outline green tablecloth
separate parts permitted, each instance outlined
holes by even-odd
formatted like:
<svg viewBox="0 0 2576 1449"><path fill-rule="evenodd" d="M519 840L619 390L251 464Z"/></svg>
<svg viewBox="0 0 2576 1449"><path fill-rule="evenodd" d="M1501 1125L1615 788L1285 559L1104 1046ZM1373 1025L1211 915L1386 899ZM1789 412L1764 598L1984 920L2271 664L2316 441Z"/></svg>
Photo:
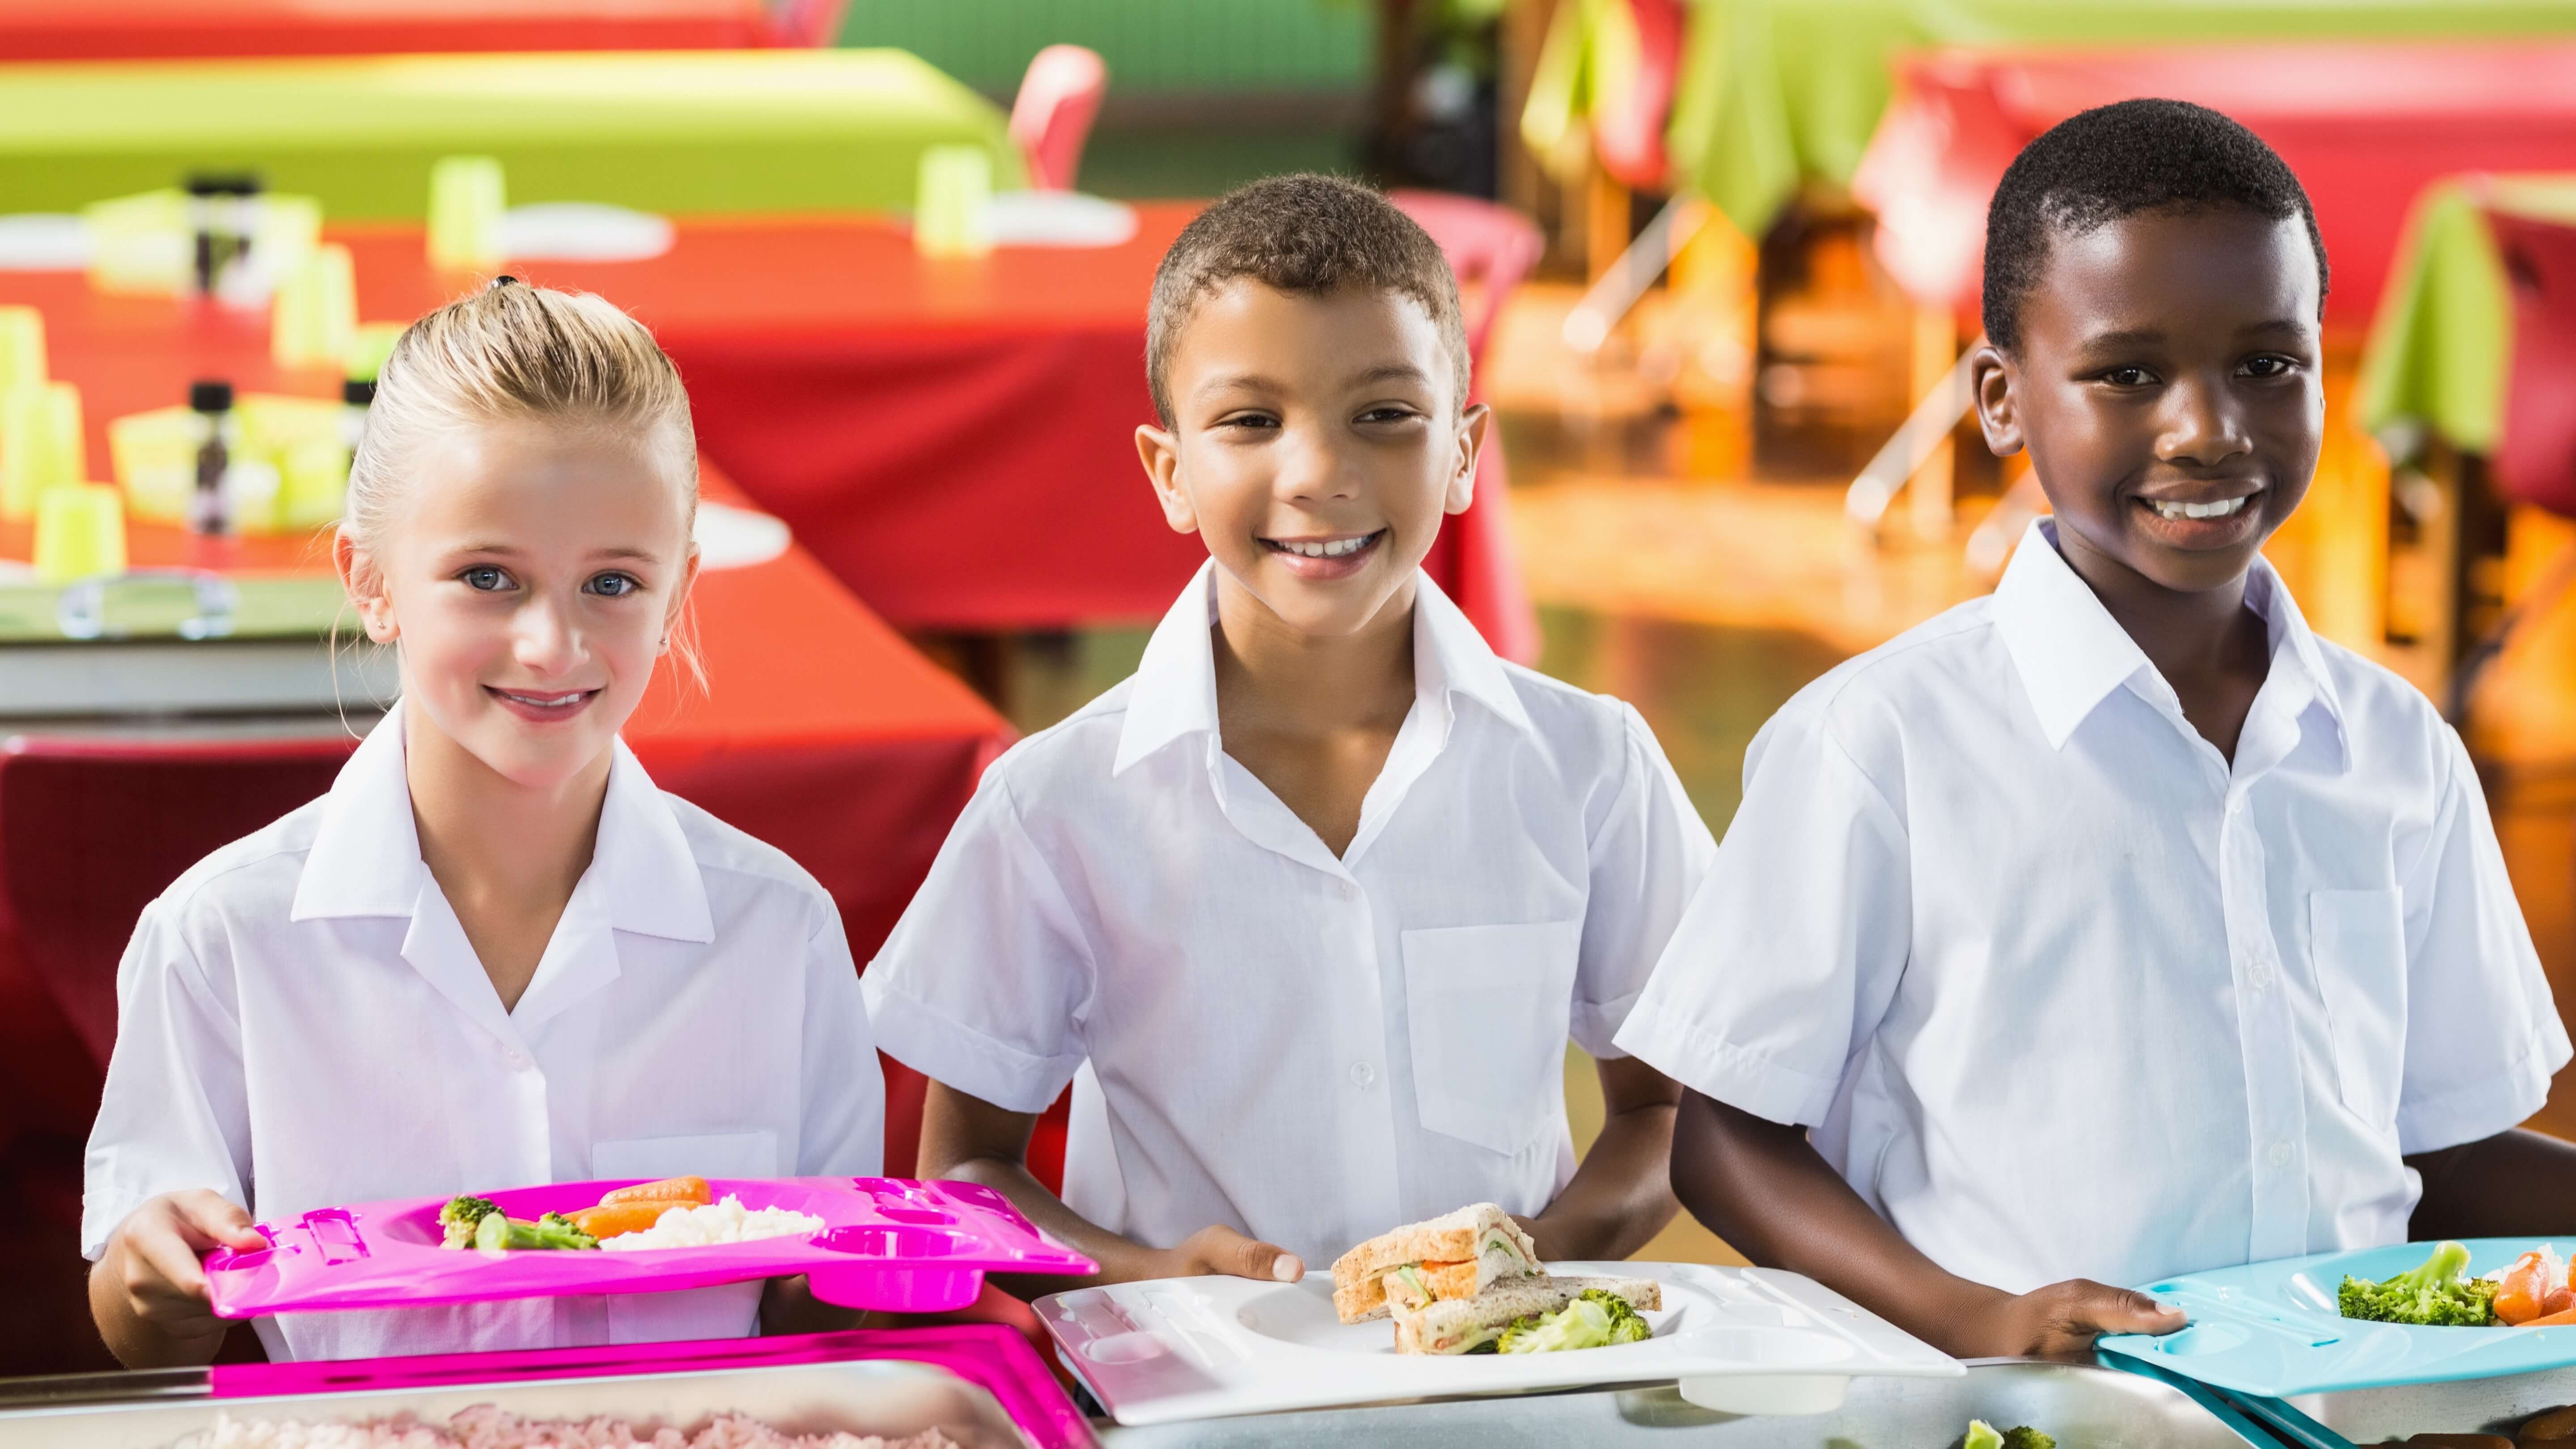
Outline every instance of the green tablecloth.
<svg viewBox="0 0 2576 1449"><path fill-rule="evenodd" d="M1678 181L1717 203L1748 234L1759 236L1802 182L1814 178L1847 185L1890 96L1890 61L1904 51L1951 45L2084 45L2576 33L2576 0L2158 0L2153 3L2111 3L2107 0L1694 0L1668 138Z"/></svg>
<svg viewBox="0 0 2576 1449"><path fill-rule="evenodd" d="M2448 180L2427 188L2414 204L2400 252L2368 339L2356 396L2356 413L2368 429L2415 426L2467 452L2491 453L2501 436L2505 389L2512 345L2512 311L2505 272L2484 214L2490 209L2576 223L2576 176L2498 176L2475 183Z"/></svg>
<svg viewBox="0 0 2576 1449"><path fill-rule="evenodd" d="M1021 167L996 107L912 55L894 50L772 51L357 57L239 61L20 64L0 66L0 211L72 210L101 198L173 185L190 169L255 168L273 189L318 196L332 218L420 218L426 210L429 164L448 153L492 154L506 163L510 201L589 200L671 213L900 209L912 205L920 150L939 143L981 144L994 154L997 186L1017 185Z"/></svg>

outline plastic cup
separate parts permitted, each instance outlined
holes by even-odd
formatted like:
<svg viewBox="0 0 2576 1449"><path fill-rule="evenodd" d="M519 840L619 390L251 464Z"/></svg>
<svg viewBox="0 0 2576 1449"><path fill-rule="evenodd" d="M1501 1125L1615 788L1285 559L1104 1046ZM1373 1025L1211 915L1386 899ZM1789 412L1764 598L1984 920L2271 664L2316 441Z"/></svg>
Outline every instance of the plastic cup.
<svg viewBox="0 0 2576 1449"><path fill-rule="evenodd" d="M284 453L280 464L281 481L276 506L276 526L283 531L315 530L341 520L349 468L349 451L334 441L316 439L295 445Z"/></svg>
<svg viewBox="0 0 2576 1449"><path fill-rule="evenodd" d="M39 499L52 489L83 484L87 474L80 393L68 382L26 383L0 394L0 519L23 520L35 516Z"/></svg>
<svg viewBox="0 0 2576 1449"><path fill-rule="evenodd" d="M507 206L504 171L499 159L483 156L449 156L432 165L427 241L428 257L433 266L454 271L493 268L506 259L502 242L502 219Z"/></svg>
<svg viewBox="0 0 2576 1449"><path fill-rule="evenodd" d="M284 368L342 368L358 331L352 254L344 244L325 244L314 249L301 266L285 277L277 292L272 317L272 360Z"/></svg>
<svg viewBox="0 0 2576 1449"><path fill-rule="evenodd" d="M919 253L935 257L969 257L985 255L992 249L990 218L992 168L990 155L979 146L945 145L926 148L921 157L913 234Z"/></svg>
<svg viewBox="0 0 2576 1449"><path fill-rule="evenodd" d="M123 574L127 566L126 528L120 492L111 485L80 483L44 492L35 514L34 565L40 581L50 585L66 584L90 577Z"/></svg>
<svg viewBox="0 0 2576 1449"><path fill-rule="evenodd" d="M24 384L45 382L48 377L48 369L44 326L41 312L33 306L0 306L0 392Z"/></svg>

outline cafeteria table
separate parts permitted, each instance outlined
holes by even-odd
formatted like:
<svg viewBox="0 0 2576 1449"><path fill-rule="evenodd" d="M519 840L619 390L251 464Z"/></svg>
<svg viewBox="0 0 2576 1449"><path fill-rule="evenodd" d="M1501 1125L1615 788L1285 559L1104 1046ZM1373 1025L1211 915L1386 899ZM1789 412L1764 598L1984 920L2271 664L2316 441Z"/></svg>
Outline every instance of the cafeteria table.
<svg viewBox="0 0 2576 1449"><path fill-rule="evenodd" d="M1893 62L1901 53L1945 47L2082 47L2566 35L2576 31L2576 7L2559 0L2169 0L2157 4L2103 5L2051 0L1699 0L1693 6L1667 137L1677 183L1715 202L1745 234L1759 238L1800 185L1816 180L1847 186L1890 99Z"/></svg>
<svg viewBox="0 0 2576 1449"><path fill-rule="evenodd" d="M2244 123L2277 151L2309 192L2330 261L2329 323L2356 328L2366 324L2390 273L2408 205L2430 182L2466 170L2548 170L2576 165L2576 38L2545 42L2188 46L2112 50L1965 49L1909 57L1900 63L1896 101L1886 110L1853 177L1853 195L1877 215L1876 250L1893 278L1918 302L1973 313L1978 301L1987 203L2014 155L2041 132L2082 110L2140 96L2179 99L2212 107Z"/></svg>
<svg viewBox="0 0 2576 1449"><path fill-rule="evenodd" d="M924 261L898 226L872 217L679 218L671 251L647 262L513 262L511 270L535 282L594 291L636 312L673 355L691 392L700 448L878 613L905 629L990 632L1157 619L1204 556L1201 544L1166 527L1138 465L1132 429L1153 417L1143 377L1144 303L1156 262L1197 204L1145 203L1132 240L1109 248L1004 247L981 261ZM79 273L0 272L0 302L31 302L45 310L57 356L153 354L169 367L93 367L83 380L93 457L103 461L106 418L182 401L190 375L225 376L246 390L329 391L329 377L282 375L268 360L265 325L255 316L94 293ZM1489 432L1475 505L1446 526L1426 565L1502 654L1534 659L1537 626L1510 552L1503 451ZM405 320L477 283L429 269L417 228L372 223L333 231L353 248L362 315Z"/></svg>
<svg viewBox="0 0 2576 1449"><path fill-rule="evenodd" d="M760 0L12 0L0 9L0 61L516 51L742 49L772 43L778 38Z"/></svg>
<svg viewBox="0 0 2576 1449"><path fill-rule="evenodd" d="M70 211L101 198L177 185L190 171L256 171L271 189L319 197L329 218L420 218L426 214L431 163L453 153L492 155L504 163L512 202L591 201L673 213L897 210L913 205L920 152L942 143L981 146L991 156L996 187L1019 185L1023 167L998 107L916 57L896 49L682 51L302 57L247 60L54 61L0 65L0 195L10 211Z"/></svg>

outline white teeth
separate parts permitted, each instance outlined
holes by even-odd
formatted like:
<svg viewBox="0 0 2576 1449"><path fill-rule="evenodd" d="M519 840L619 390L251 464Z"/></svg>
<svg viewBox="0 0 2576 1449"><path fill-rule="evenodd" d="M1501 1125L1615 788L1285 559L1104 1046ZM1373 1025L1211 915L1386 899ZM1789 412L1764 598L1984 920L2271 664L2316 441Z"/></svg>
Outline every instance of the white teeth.
<svg viewBox="0 0 2576 1449"><path fill-rule="evenodd" d="M1277 545L1288 551L1312 558L1342 557L1355 552L1367 544L1375 535L1371 534L1329 542L1283 541Z"/></svg>
<svg viewBox="0 0 2576 1449"><path fill-rule="evenodd" d="M2203 519L2230 516L2242 510L2250 500L2252 494L2220 501L2205 503L2168 502L2150 499L2150 504L2161 516L2170 520Z"/></svg>
<svg viewBox="0 0 2576 1449"><path fill-rule="evenodd" d="M560 708L584 698L588 691L575 691L559 695L542 696L506 691L502 691L505 697L517 702L540 708Z"/></svg>

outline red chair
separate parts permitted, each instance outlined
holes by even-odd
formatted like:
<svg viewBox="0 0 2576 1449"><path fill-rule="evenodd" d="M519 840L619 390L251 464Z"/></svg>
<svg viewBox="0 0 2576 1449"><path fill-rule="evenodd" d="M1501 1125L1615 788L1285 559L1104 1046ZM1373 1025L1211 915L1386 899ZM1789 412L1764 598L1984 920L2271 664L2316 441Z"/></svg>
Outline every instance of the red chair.
<svg viewBox="0 0 2576 1449"><path fill-rule="evenodd" d="M2502 433L2490 474L2503 499L2576 519L2576 227L2489 209L2486 215L2508 277L2515 319ZM2546 613L2576 578L2576 547L2569 548L2525 598L2513 604L2491 632L2466 652L2454 672L2449 717L2460 721L2480 670L2502 651L2512 631L2522 620Z"/></svg>
<svg viewBox="0 0 2576 1449"><path fill-rule="evenodd" d="M1683 0L1626 0L1638 41L1637 71L1631 82L1609 96L1597 97L1591 121L1595 153L1604 170L1621 184L1636 190L1661 191L1668 185L1670 169L1663 139L1680 67L1685 19Z"/></svg>
<svg viewBox="0 0 2576 1449"><path fill-rule="evenodd" d="M1009 121L1009 134L1023 155L1030 189L1059 191L1073 188L1088 136L1098 112L1107 83L1107 65L1097 53L1079 45L1059 44L1043 48L1032 60L1021 83Z"/></svg>
<svg viewBox="0 0 2576 1449"><path fill-rule="evenodd" d="M850 0L773 0L768 9L768 27L771 45L783 48L824 48L837 42Z"/></svg>
<svg viewBox="0 0 2576 1449"><path fill-rule="evenodd" d="M1494 203L1456 194L1416 190L1399 190L1388 193L1388 200L1414 220L1441 248L1462 286L1478 283L1481 297L1466 321L1471 362L1480 366L1493 326L1511 292L1534 268L1544 250L1544 238L1535 224L1515 210Z"/></svg>

